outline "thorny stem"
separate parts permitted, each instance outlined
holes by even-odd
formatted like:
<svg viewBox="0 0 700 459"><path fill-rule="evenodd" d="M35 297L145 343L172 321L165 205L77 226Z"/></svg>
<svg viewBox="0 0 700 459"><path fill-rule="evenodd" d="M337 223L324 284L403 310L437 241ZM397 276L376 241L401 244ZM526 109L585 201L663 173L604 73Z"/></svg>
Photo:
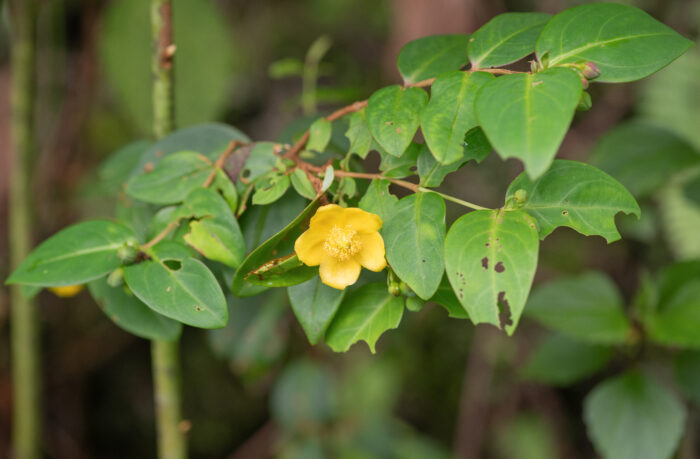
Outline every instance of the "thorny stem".
<svg viewBox="0 0 700 459"><path fill-rule="evenodd" d="M440 196L444 199L475 210L490 210L490 209L436 191L407 181L386 177L377 173L371 173L349 172L340 170L342 171L334 171L334 176L357 178L373 180L376 179L385 179L396 185L410 190L414 192L426 192L434 193Z"/></svg>
<svg viewBox="0 0 700 459"><path fill-rule="evenodd" d="M154 402L156 414L156 423L158 438L158 458L163 459L185 459L187 455L187 444L181 410L182 400L178 340L171 341L153 340L151 344L154 387ZM173 41L172 28L172 0L150 0L150 12L153 46L152 64L153 78L153 101L154 133L156 138L160 138L172 131L174 122L173 87L173 64L176 47ZM166 229L143 247L151 247L165 237L180 221L170 223Z"/></svg>
<svg viewBox="0 0 700 459"><path fill-rule="evenodd" d="M32 164L35 152L34 139L35 49L36 31L36 2L32 0L16 0L8 2L11 25L11 127L12 157L10 175L9 218L10 264L15 268L29 253L31 246L31 226L32 214L30 186ZM41 457L42 417L41 401L40 328L35 302L26 298L18 284L10 288L11 302L11 331L13 410L13 421L12 440L14 457L21 459L33 459Z"/></svg>
<svg viewBox="0 0 700 459"><path fill-rule="evenodd" d="M361 110L367 106L368 100L362 100L349 105L337 110L324 118L332 122L348 114L356 112ZM299 162L298 156L305 146L309 139L311 131L307 130L302 136L282 157L287 158ZM483 69L465 70L466 74L478 71L499 75L519 73L528 73L526 72L521 72L505 69L493 68L495 69ZM421 88L430 86L435 82L435 77L412 84L406 85L404 87L416 87Z"/></svg>

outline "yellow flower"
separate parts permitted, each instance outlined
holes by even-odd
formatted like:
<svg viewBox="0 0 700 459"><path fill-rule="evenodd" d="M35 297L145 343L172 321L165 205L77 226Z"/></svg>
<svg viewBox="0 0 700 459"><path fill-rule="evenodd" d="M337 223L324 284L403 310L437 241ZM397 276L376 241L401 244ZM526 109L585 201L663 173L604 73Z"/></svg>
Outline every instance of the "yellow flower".
<svg viewBox="0 0 700 459"><path fill-rule="evenodd" d="M379 216L357 208L344 208L334 204L320 207L311 219L309 228L295 241L295 251L299 259L308 266L320 265L319 273L323 283L337 289L342 289L357 282L362 266L376 272L383 270L386 266L384 242L378 231L383 223Z"/></svg>
<svg viewBox="0 0 700 459"><path fill-rule="evenodd" d="M77 285L73 285L57 287L50 287L49 290L57 296L63 298L67 298L75 296L83 290L84 286L82 283Z"/></svg>

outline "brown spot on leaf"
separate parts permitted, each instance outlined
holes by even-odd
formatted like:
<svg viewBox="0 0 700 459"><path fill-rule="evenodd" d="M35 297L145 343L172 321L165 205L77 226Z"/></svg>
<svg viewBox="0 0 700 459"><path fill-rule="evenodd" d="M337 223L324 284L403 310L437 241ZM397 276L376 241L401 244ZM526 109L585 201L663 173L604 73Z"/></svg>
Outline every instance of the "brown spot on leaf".
<svg viewBox="0 0 700 459"><path fill-rule="evenodd" d="M562 212L562 216L566 216L568 215L568 211L567 210L563 210Z"/></svg>
<svg viewBox="0 0 700 459"><path fill-rule="evenodd" d="M152 171L154 168L155 167L153 163L151 162L149 162L145 164L143 169L144 173L148 173Z"/></svg>
<svg viewBox="0 0 700 459"><path fill-rule="evenodd" d="M396 128L396 133L399 134L401 134L401 128L399 127Z"/></svg>
<svg viewBox="0 0 700 459"><path fill-rule="evenodd" d="M501 273L505 271L505 267L502 261L500 261L494 266L494 270L498 273Z"/></svg>
<svg viewBox="0 0 700 459"><path fill-rule="evenodd" d="M506 291L502 291L498 293L498 299L497 299L499 311L499 327L503 330L505 326L509 326L513 324L511 314L511 310L508 302L505 297Z"/></svg>
<svg viewBox="0 0 700 459"><path fill-rule="evenodd" d="M484 269L488 269L488 257L484 257L481 261L482 266Z"/></svg>
<svg viewBox="0 0 700 459"><path fill-rule="evenodd" d="M203 309L203 308L197 305L194 305L194 309L197 311L202 311Z"/></svg>

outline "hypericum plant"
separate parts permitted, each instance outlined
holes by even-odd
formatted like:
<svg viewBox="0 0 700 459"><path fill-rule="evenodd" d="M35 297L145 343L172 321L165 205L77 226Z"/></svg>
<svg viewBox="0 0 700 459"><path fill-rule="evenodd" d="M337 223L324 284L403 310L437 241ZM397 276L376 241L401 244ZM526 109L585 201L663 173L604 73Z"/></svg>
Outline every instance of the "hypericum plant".
<svg viewBox="0 0 700 459"><path fill-rule="evenodd" d="M426 301L441 303L456 317L468 317L475 323L490 323L512 334L520 319L537 265L539 240L563 225L587 235L602 235L609 243L620 238L613 219L618 212L640 214L636 201L622 185L598 168L579 162L553 159L577 109L589 108L588 81L619 83L637 80L663 68L693 44L640 10L625 5L600 3L575 7L557 15L514 13L499 15L473 34L423 37L406 45L397 60L405 85L390 86L314 122L296 143L253 142L235 128L213 124L181 129L155 142L136 142L115 153L100 170L102 181L119 195L117 220L88 221L69 227L43 242L8 279L9 283L53 287L87 283L92 294L117 324L140 336L163 340L176 339L183 324L204 328L224 327L228 319L225 290L240 298L255 295L271 287L288 287L292 307L312 343L323 338L335 351L344 351L361 339L373 350L379 335L400 323L405 305L413 310ZM436 191L445 177L471 160L480 162L494 149L503 158L516 157L526 168L508 187L502 208L488 209ZM384 260L376 259L383 239L388 266L383 275L347 276L343 282L319 281L317 265L335 249L338 273L347 268L345 255L371 254L365 266L381 270ZM332 212L337 219L325 222L332 241L320 235L308 253L293 245L319 207L330 203L363 209ZM382 225L373 251L340 221L352 213ZM447 232L445 220L445 200L473 210L459 218ZM342 119L348 119L349 148L338 148L331 135ZM381 156L379 172L362 172L358 161L374 150ZM502 68L535 52L529 72ZM389 192L392 184L414 192L400 200ZM418 183L402 180L417 173ZM425 143L415 141L419 127Z"/></svg>

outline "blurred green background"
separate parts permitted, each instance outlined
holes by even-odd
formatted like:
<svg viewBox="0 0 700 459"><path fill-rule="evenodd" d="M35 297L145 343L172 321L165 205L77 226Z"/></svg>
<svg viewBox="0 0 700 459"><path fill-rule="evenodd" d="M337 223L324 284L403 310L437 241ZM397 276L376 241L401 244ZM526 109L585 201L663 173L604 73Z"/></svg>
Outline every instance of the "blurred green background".
<svg viewBox="0 0 700 459"><path fill-rule="evenodd" d="M511 339L488 328L448 318L444 310L432 305L404 316L400 329L385 334L374 356L361 344L346 354L334 354L326 346L311 347L291 312L283 289L249 299L232 301L230 325L219 331L185 330L182 343L185 411L192 458L441 458L445 457L546 459L596 457L581 420L582 399L603 376L615 373L617 358L600 374L564 388L537 383L522 370L543 333L540 327L526 320ZM364 98L383 85L400 82L394 59L403 43L428 34L472 32L495 15L507 11L538 11L554 13L583 2L570 0L174 0L177 128L212 120L230 123L258 140L289 138L298 130L292 122ZM97 166L110 152L135 139L150 138L150 54L147 4L141 0L54 0L41 2L38 49L37 133L40 148L34 176L37 241L84 217L112 215L114 206L98 188ZM155 456L149 343L117 329L85 294L63 300L43 291L39 298L43 328L46 457L59 458L142 458ZM696 236L700 213L669 191L662 198L674 215L661 216L650 201L641 222L620 218L624 239L609 246L600 238L586 238L569 230L559 230L544 243L536 283L597 268L609 273L628 301L639 285L640 274L679 258L700 257L700 239ZM700 53L696 47L668 68L636 84L592 86L593 109L578 114L560 152L560 157L586 161L600 136L619 123L636 116L666 127L700 148ZM487 205L498 205L508 183L521 171L521 164L491 155L481 166L468 166L447 181L448 193ZM642 8L684 35L697 40L700 21L700 2L685 0L624 1ZM0 457L9 450L11 403L8 346L0 345ZM6 95L0 98L0 234L7 234L8 103ZM0 25L0 95L9 93L7 23ZM8 292L0 290L0 339L7 344ZM0 237L0 279L7 277L8 240ZM686 221L680 230L669 229L668 218Z"/></svg>

